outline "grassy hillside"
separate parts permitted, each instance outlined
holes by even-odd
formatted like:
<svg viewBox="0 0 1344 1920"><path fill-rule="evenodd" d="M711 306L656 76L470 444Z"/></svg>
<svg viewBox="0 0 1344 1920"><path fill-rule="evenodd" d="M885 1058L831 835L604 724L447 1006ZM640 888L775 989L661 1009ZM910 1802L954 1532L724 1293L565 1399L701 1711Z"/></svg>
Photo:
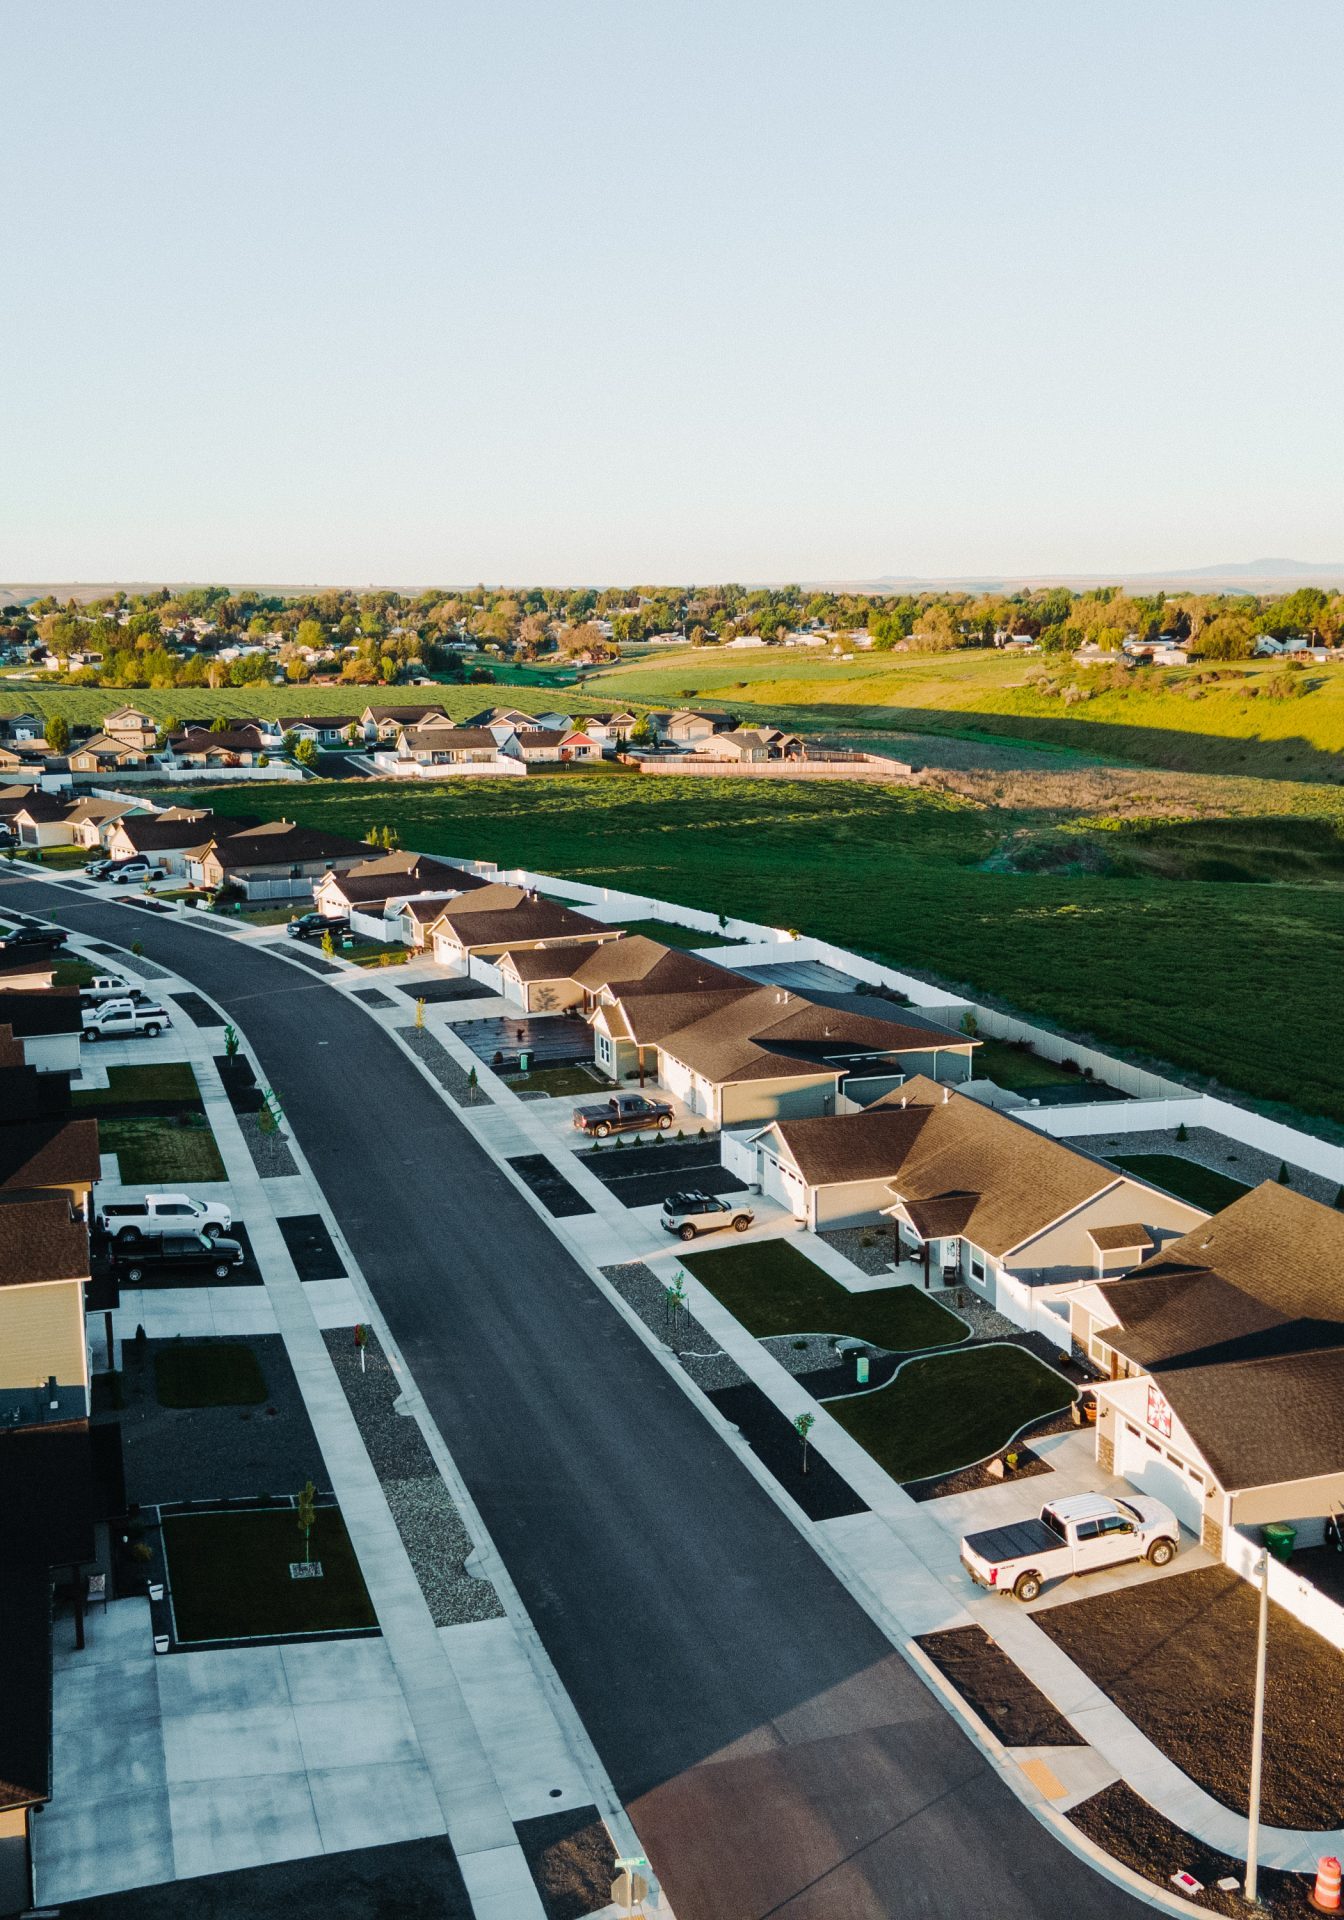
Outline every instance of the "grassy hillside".
<svg viewBox="0 0 1344 1920"><path fill-rule="evenodd" d="M392 823L406 845L553 871L815 934L1044 1016L1069 1031L1218 1080L1256 1099L1344 1121L1344 1092L1302 988L1344 978L1344 915L1334 867L1341 851L1337 828L1324 827L1308 879L1268 886L1249 879L1167 879L1182 832L1209 835L1209 822L1160 828L1164 840L1150 849L1143 830L1096 836L1135 864L1131 871L1021 872L1002 865L1004 841L1032 823L949 796L902 789L778 786L742 782L575 778L417 787L315 785L274 795L224 788L212 797L222 811L270 809L353 833ZM1191 859L1220 858L1199 841Z"/></svg>
<svg viewBox="0 0 1344 1920"><path fill-rule="evenodd" d="M1275 662L1248 663L1214 685L1195 683L1195 669L1138 670L1124 690L1101 692L1070 706L1029 683L1042 673L1086 687L1091 676L1068 660L1019 659L979 651L933 656L870 655L847 664L797 653L735 654L690 650L649 663L622 665L590 678L586 691L633 703L715 702L752 716L787 715L791 724L837 729L972 733L1062 744L1087 752L1159 767L1332 781L1344 780L1344 668L1331 665L1291 676L1300 693L1280 699L1269 690L1284 674Z"/></svg>

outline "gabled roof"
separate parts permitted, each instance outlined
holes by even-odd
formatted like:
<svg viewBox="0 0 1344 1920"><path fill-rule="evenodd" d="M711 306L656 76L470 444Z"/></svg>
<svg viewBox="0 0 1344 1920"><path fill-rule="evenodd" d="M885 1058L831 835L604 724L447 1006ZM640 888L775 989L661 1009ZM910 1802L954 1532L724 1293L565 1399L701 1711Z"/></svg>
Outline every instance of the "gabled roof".
<svg viewBox="0 0 1344 1920"><path fill-rule="evenodd" d="M188 728L169 736L169 745L175 755L216 752L257 752L263 749L263 736L255 724L248 724L225 730L216 730L204 728Z"/></svg>
<svg viewBox="0 0 1344 1920"><path fill-rule="evenodd" d="M56 1118L15 1125L0 1125L0 1188L41 1188L92 1183L99 1179L100 1167L97 1120L93 1119Z"/></svg>
<svg viewBox="0 0 1344 1920"><path fill-rule="evenodd" d="M740 982L736 976L689 951L667 947L648 936L627 934L617 941L587 950L573 977L589 992L608 986L621 998L647 992L699 991L709 986L749 990L749 983Z"/></svg>
<svg viewBox="0 0 1344 1920"><path fill-rule="evenodd" d="M72 824L81 824L91 821L104 825L135 811L135 803L112 801L90 797L81 799L69 808L65 817Z"/></svg>
<svg viewBox="0 0 1344 1920"><path fill-rule="evenodd" d="M11 1287L90 1277L89 1235L82 1219L73 1214L69 1196L25 1193L0 1196L0 1286Z"/></svg>
<svg viewBox="0 0 1344 1920"><path fill-rule="evenodd" d="M486 728L463 726L444 727L403 726L399 739L413 750L417 749L456 752L471 750L498 750L499 743L494 734Z"/></svg>
<svg viewBox="0 0 1344 1920"><path fill-rule="evenodd" d="M339 872L331 872L323 879L351 904L368 904L436 890L444 904L457 891L478 890L486 884L479 876L428 856L398 850L382 854Z"/></svg>
<svg viewBox="0 0 1344 1920"><path fill-rule="evenodd" d="M559 940L569 937L605 935L611 931L606 925L575 912L555 901L524 899L513 906L491 910L478 907L483 893L462 902L452 901L432 924L434 930L445 928L462 947L511 944L529 945L538 940Z"/></svg>
<svg viewBox="0 0 1344 1920"><path fill-rule="evenodd" d="M127 839L136 853L170 851L204 845L216 827L214 816L208 814L203 818L171 817L167 815L133 815L116 822L116 832ZM230 820L230 827L238 824Z"/></svg>
<svg viewBox="0 0 1344 1920"><path fill-rule="evenodd" d="M286 866L331 859L343 859L369 852L366 843L338 834L281 820L273 820L243 831L217 835L209 840L206 852L212 855L224 872L270 866Z"/></svg>
<svg viewBox="0 0 1344 1920"><path fill-rule="evenodd" d="M277 723L282 732L301 728L309 728L321 731L346 731L350 726L359 724L359 716L344 714L340 715L302 715L281 717Z"/></svg>
<svg viewBox="0 0 1344 1920"><path fill-rule="evenodd" d="M714 1082L766 1077L754 1063L763 1052L794 1063L795 1071L832 1069L857 1055L866 1056L916 1052L936 1053L941 1047L969 1045L964 1037L934 1029L908 1027L868 1016L816 1005L792 993L743 982L746 989L708 1013L667 1034L660 1044L679 1061Z"/></svg>
<svg viewBox="0 0 1344 1920"><path fill-rule="evenodd" d="M27 818L35 824L46 824L66 820L69 802L36 789L15 811L13 817Z"/></svg>
<svg viewBox="0 0 1344 1920"><path fill-rule="evenodd" d="M593 952L591 945L574 943L559 943L552 946L511 950L501 955L498 964L511 970L521 982L549 981L575 978L580 960Z"/></svg>
<svg viewBox="0 0 1344 1920"><path fill-rule="evenodd" d="M454 724L441 708L433 705L370 705L365 708L360 720L376 723L393 723L411 726L423 725L433 717L441 727L445 722L450 729Z"/></svg>
<svg viewBox="0 0 1344 1920"><path fill-rule="evenodd" d="M72 987L54 987L39 991L0 990L0 1026L9 1026L15 1038L28 1038L81 1031L82 1024L79 991Z"/></svg>

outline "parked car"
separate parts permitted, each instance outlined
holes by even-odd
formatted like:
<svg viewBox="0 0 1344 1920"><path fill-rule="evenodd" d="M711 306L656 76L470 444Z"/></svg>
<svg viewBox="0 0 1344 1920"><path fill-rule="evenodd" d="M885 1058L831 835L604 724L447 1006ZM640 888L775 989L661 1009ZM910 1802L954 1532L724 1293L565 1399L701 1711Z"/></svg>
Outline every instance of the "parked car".
<svg viewBox="0 0 1344 1920"><path fill-rule="evenodd" d="M16 923L10 932L0 940L0 952L13 955L36 954L42 951L52 952L64 945L68 937L64 929L29 919L25 919Z"/></svg>
<svg viewBox="0 0 1344 1920"><path fill-rule="evenodd" d="M91 1007L82 1008L82 1037L90 1041L120 1037L156 1037L172 1024L171 1016L163 1006L144 997L138 998L108 999Z"/></svg>
<svg viewBox="0 0 1344 1920"><path fill-rule="evenodd" d="M85 872L87 877L98 879L106 877L114 866L118 864L116 860L109 856L103 855L94 855L86 863Z"/></svg>
<svg viewBox="0 0 1344 1920"><path fill-rule="evenodd" d="M141 883L151 880L164 878L166 870L141 856L133 856L123 860L114 862L102 877L114 884Z"/></svg>
<svg viewBox="0 0 1344 1920"><path fill-rule="evenodd" d="M1179 1548L1179 1525L1172 1510L1149 1496L1135 1495L1119 1500L1100 1495L1068 1496L1046 1504L1036 1518L965 1536L961 1543L961 1562L977 1585L1001 1592L1011 1592L1021 1601L1035 1600L1046 1581L1127 1561L1146 1559L1159 1568L1171 1562Z"/></svg>
<svg viewBox="0 0 1344 1920"><path fill-rule="evenodd" d="M109 1257L124 1281L133 1285L142 1279L146 1270L156 1267L209 1268L216 1278L225 1278L231 1269L244 1263L245 1254L241 1243L235 1239L198 1232L185 1234L166 1232L156 1237L120 1238L109 1248Z"/></svg>
<svg viewBox="0 0 1344 1920"><path fill-rule="evenodd" d="M325 916L318 911L304 913L287 923L286 932L289 937L304 941L319 940L329 932L334 938L349 931L350 922L347 916Z"/></svg>
<svg viewBox="0 0 1344 1920"><path fill-rule="evenodd" d="M80 989L81 1002L91 1005L112 999L125 998L135 999L140 990L132 988L130 982L119 976L95 976L95 977Z"/></svg>
<svg viewBox="0 0 1344 1920"><path fill-rule="evenodd" d="M722 1199L695 1191L670 1196L664 1201L660 1223L664 1230L677 1235L684 1241L692 1240L701 1234L729 1228L738 1233L746 1232L755 1219L752 1208L732 1204Z"/></svg>
<svg viewBox="0 0 1344 1920"><path fill-rule="evenodd" d="M221 1203L196 1201L182 1192L147 1193L142 1200L104 1205L97 1215L97 1223L112 1241L125 1245L164 1234L202 1233L213 1238L227 1233L232 1223L231 1211Z"/></svg>
<svg viewBox="0 0 1344 1920"><path fill-rule="evenodd" d="M616 1132L654 1128L664 1132L672 1125L673 1109L669 1104L652 1100L639 1093L620 1093L600 1104L588 1105L576 1108L573 1115L573 1124L576 1129L603 1138Z"/></svg>

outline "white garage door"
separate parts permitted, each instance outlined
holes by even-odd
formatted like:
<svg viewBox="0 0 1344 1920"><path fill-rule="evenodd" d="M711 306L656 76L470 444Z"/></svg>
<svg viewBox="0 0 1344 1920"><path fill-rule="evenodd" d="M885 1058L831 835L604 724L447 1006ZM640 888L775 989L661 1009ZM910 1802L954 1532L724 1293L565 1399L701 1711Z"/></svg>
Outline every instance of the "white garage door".
<svg viewBox="0 0 1344 1920"><path fill-rule="evenodd" d="M783 1168L777 1158L767 1151L761 1150L761 1182L763 1194L791 1210L798 1219L804 1219L806 1208L806 1191L800 1179Z"/></svg>
<svg viewBox="0 0 1344 1920"><path fill-rule="evenodd" d="M1158 1442L1151 1441L1140 1431L1124 1423L1121 1428L1116 1471L1139 1491L1162 1501L1171 1508L1181 1523L1198 1538L1202 1528L1204 1481Z"/></svg>

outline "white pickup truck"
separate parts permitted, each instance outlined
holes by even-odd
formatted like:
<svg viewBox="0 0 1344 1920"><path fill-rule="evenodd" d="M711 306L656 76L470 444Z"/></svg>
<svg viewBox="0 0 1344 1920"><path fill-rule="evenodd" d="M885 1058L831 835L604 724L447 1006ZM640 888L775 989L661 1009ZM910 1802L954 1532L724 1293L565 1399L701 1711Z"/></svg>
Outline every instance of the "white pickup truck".
<svg viewBox="0 0 1344 1920"><path fill-rule="evenodd" d="M1066 1577L1122 1562L1145 1558L1155 1566L1168 1565L1179 1548L1179 1525L1172 1511L1156 1499L1137 1495L1121 1500L1086 1494L1061 1498L1042 1507L1039 1517L965 1536L961 1544L961 1563L975 1583L1029 1602L1038 1597L1046 1580Z"/></svg>
<svg viewBox="0 0 1344 1920"><path fill-rule="evenodd" d="M140 1201L107 1204L97 1214L97 1223L111 1239L122 1246L162 1234L202 1233L212 1238L228 1233L232 1224L231 1211L220 1203L197 1201L182 1193L149 1193Z"/></svg>
<svg viewBox="0 0 1344 1920"><path fill-rule="evenodd" d="M82 1011L82 1037L90 1041L119 1037L154 1037L172 1025L171 1017L162 1005L127 998L107 999Z"/></svg>
<svg viewBox="0 0 1344 1920"><path fill-rule="evenodd" d="M130 982L120 976L96 976L80 989L81 1001L102 1003L113 999L131 997L133 992Z"/></svg>

